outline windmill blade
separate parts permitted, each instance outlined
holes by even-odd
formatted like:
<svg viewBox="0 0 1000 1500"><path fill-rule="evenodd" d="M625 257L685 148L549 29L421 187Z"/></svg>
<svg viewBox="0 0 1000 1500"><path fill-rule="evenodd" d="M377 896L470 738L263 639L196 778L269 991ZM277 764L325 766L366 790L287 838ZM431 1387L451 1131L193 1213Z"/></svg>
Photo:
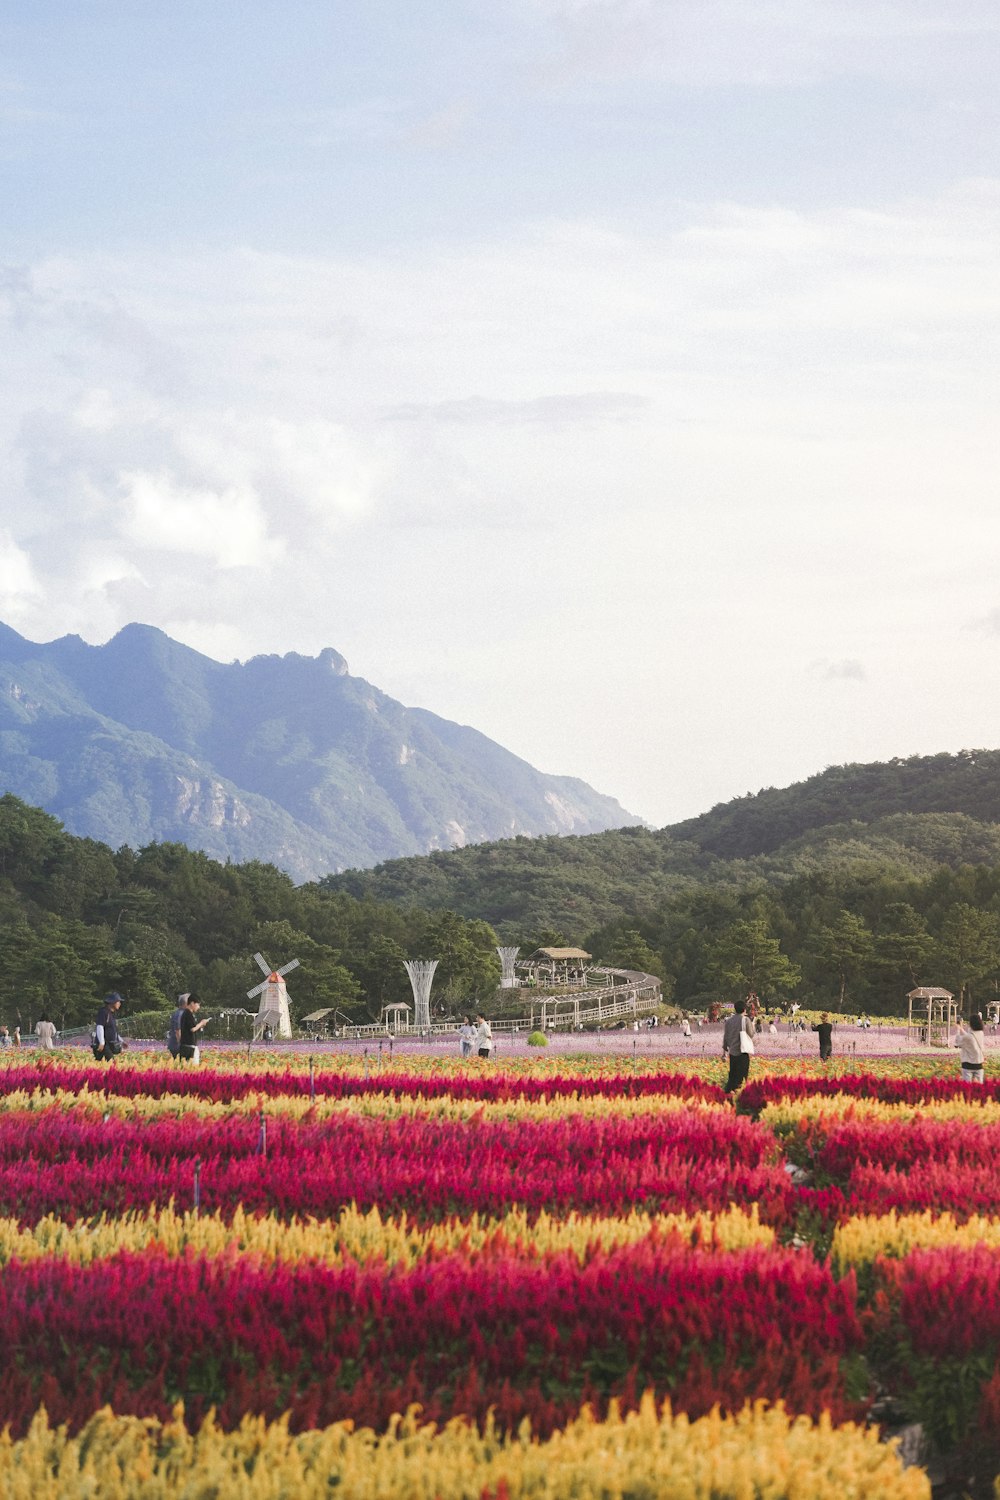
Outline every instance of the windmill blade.
<svg viewBox="0 0 1000 1500"><path fill-rule="evenodd" d="M261 953L257 952L253 956L259 967L265 975L270 975L272 969Z"/></svg>
<svg viewBox="0 0 1000 1500"><path fill-rule="evenodd" d="M282 977L299 966L300 962L298 959L293 959L277 971L278 976Z"/></svg>
<svg viewBox="0 0 1000 1500"><path fill-rule="evenodd" d="M252 999L261 993L267 987L268 981L265 981L245 993L248 999Z"/></svg>

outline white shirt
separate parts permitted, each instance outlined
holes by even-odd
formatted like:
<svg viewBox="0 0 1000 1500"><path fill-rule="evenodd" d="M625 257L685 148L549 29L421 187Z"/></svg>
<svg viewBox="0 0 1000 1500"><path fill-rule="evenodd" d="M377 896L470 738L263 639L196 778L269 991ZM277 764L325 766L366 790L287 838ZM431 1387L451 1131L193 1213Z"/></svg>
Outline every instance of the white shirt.
<svg viewBox="0 0 1000 1500"><path fill-rule="evenodd" d="M965 1029L957 1036L956 1043L963 1064L967 1063L981 1069L984 1062L984 1046L981 1033L970 1029Z"/></svg>

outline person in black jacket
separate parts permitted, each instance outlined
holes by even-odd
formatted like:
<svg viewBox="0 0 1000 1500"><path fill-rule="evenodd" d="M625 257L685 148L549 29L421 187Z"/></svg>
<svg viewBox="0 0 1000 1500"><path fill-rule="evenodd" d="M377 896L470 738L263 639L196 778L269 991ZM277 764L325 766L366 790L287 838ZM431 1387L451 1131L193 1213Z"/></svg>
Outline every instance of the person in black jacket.
<svg viewBox="0 0 1000 1500"><path fill-rule="evenodd" d="M122 997L115 991L106 996L98 1010L96 1018L93 1048L95 1060L109 1061L121 1052L122 1046L117 1023L117 1015L122 1003Z"/></svg>
<svg viewBox="0 0 1000 1500"><path fill-rule="evenodd" d="M200 1002L194 994L189 994L185 1009L181 1012L179 1034L180 1042L178 1055L181 1059L190 1060L194 1058L197 1033L208 1024L209 1017L195 1021L200 1007Z"/></svg>
<svg viewBox="0 0 1000 1500"><path fill-rule="evenodd" d="M811 1029L818 1033L820 1060L829 1060L832 1055L832 1037L833 1025L829 1022L828 1014L823 1012L819 1023L813 1025Z"/></svg>

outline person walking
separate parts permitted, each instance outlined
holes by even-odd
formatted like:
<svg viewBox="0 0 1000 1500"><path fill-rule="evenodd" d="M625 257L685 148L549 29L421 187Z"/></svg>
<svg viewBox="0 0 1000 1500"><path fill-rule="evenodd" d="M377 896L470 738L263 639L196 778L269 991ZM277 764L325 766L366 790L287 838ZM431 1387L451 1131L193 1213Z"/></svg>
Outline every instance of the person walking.
<svg viewBox="0 0 1000 1500"><path fill-rule="evenodd" d="M960 1020L956 1043L961 1061L961 1076L964 1083L984 1083L984 1064L985 1058L984 1035L984 1026L981 1014L977 1012L971 1015L967 1026Z"/></svg>
<svg viewBox="0 0 1000 1500"><path fill-rule="evenodd" d="M466 1016L459 1030L461 1057L466 1058L472 1055L477 1034L477 1028L470 1016Z"/></svg>
<svg viewBox="0 0 1000 1500"><path fill-rule="evenodd" d="M819 1041L819 1051L820 1059L824 1061L830 1059L832 1055L832 1035L833 1025L829 1022L828 1013L824 1012L821 1016L820 1022L812 1026L812 1030L818 1033Z"/></svg>
<svg viewBox="0 0 1000 1500"><path fill-rule="evenodd" d="M197 1034L207 1025L210 1018L206 1017L200 1021L196 1020L200 1006L200 1002L195 994L189 994L181 1016L179 1032L179 1058L190 1061L197 1061L198 1046L195 1039Z"/></svg>
<svg viewBox="0 0 1000 1500"><path fill-rule="evenodd" d="M166 1036L166 1047L172 1058L176 1061L179 1056L181 1041L180 1037L181 1025L181 1019L187 1007L190 996L190 992L184 992L178 996L178 1005L171 1015Z"/></svg>
<svg viewBox="0 0 1000 1500"><path fill-rule="evenodd" d="M476 1039L478 1043L478 1057L487 1059L491 1057L493 1046L493 1038L491 1025L485 1016L480 1013L477 1018L478 1024L476 1031Z"/></svg>
<svg viewBox="0 0 1000 1500"><path fill-rule="evenodd" d="M56 1029L53 1022L44 1013L36 1023L35 1032L40 1047L44 1050L53 1050L55 1045Z"/></svg>
<svg viewBox="0 0 1000 1500"><path fill-rule="evenodd" d="M736 1001L733 1014L724 1022L722 1042L723 1055L729 1058L729 1073L725 1088L725 1094L734 1093L745 1083L749 1075L750 1057L755 1050L753 1040L746 1017L746 1001L742 999Z"/></svg>
<svg viewBox="0 0 1000 1500"><path fill-rule="evenodd" d="M108 994L97 1012L94 1035L93 1048L95 1059L99 1061L109 1061L123 1051L117 1023L117 1016L122 1004L122 996L116 992Z"/></svg>

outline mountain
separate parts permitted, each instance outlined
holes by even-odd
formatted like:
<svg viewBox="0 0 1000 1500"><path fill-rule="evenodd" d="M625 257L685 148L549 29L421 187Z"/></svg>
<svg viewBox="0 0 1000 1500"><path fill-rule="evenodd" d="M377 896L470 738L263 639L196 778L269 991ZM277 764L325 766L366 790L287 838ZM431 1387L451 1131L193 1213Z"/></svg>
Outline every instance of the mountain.
<svg viewBox="0 0 1000 1500"><path fill-rule="evenodd" d="M328 883L355 895L451 910L491 922L504 937L546 927L576 942L602 924L642 916L681 891L696 886L760 887L818 873L877 869L899 879L926 879L943 866L1000 865L1000 751L982 750L832 767L786 789L771 788L718 805L698 817L656 831L636 826L582 837L508 840L416 859L395 860L366 871L348 871Z"/></svg>
<svg viewBox="0 0 1000 1500"><path fill-rule="evenodd" d="M104 646L91 646L74 635L36 645L0 623L0 792L8 792L59 817L70 832L115 846L181 842L219 859L270 861L299 879L430 850L522 834L585 833L638 822L618 804L575 778L545 775L475 730L398 703L362 679L350 676L344 657L328 647L316 659L293 653L222 664L174 641L154 627L130 624Z"/></svg>

